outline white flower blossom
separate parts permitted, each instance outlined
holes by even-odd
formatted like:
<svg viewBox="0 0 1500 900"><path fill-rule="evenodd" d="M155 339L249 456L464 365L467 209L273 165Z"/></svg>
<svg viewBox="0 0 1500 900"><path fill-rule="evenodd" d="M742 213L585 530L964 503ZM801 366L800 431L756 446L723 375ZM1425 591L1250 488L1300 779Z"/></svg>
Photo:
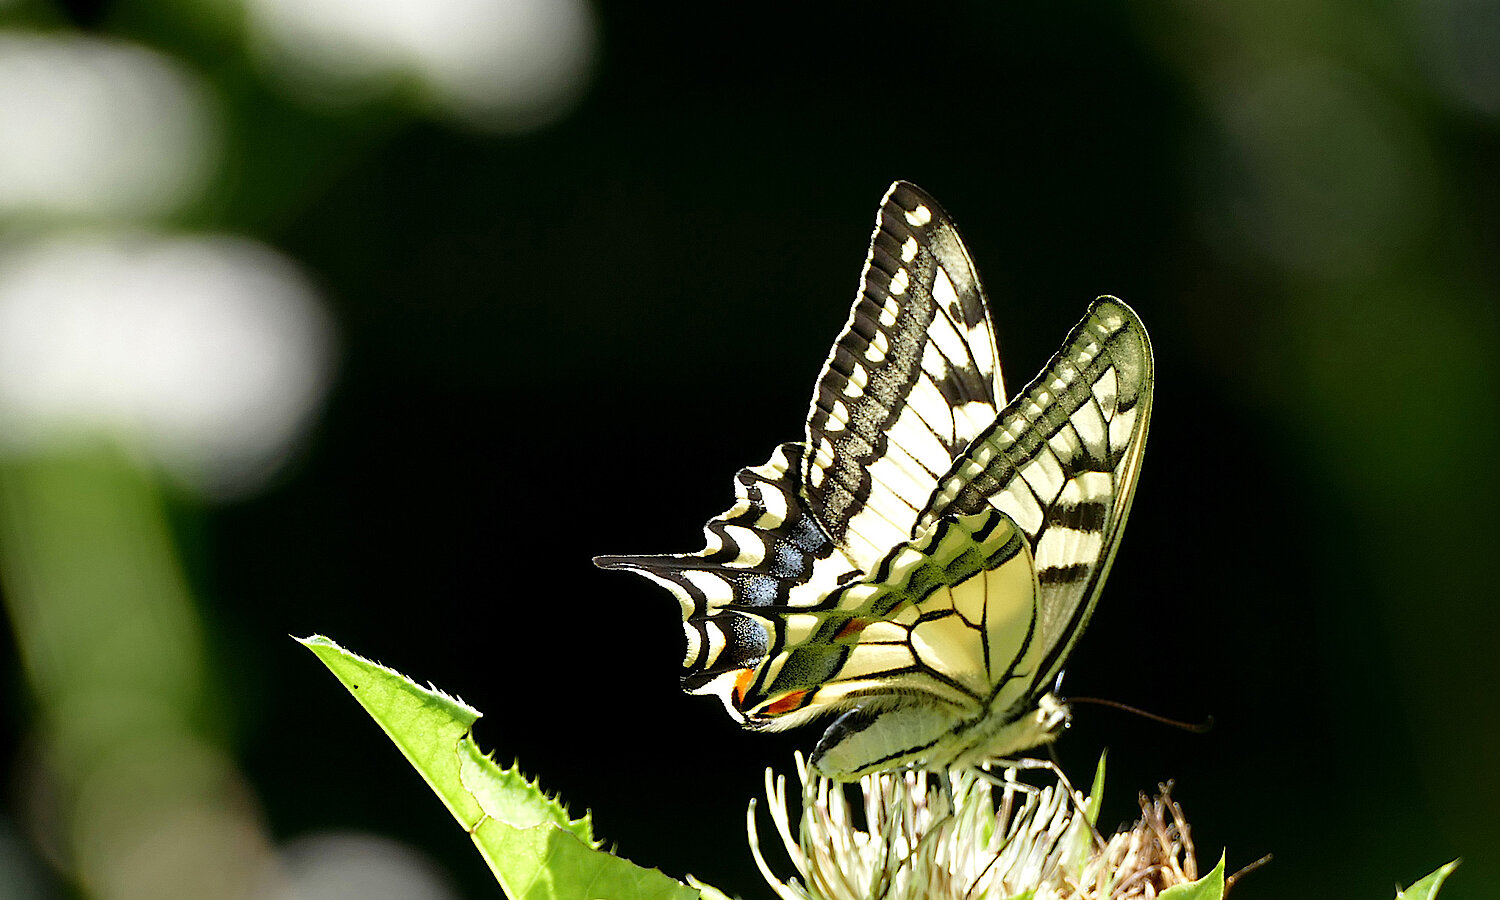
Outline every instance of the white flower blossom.
<svg viewBox="0 0 1500 900"><path fill-rule="evenodd" d="M782 881L773 874L760 850L752 801L748 823L752 851L760 869L781 900L1004 900L1018 897L1045 900L1153 898L1168 886L1197 879L1195 854L1181 810L1169 797L1169 785L1152 801L1141 795L1142 818L1134 827L1106 839L1093 827L1102 793L1102 772L1092 797L1077 792L1054 766L1034 763L940 774L907 770L871 775L850 786L819 775L798 755L796 762L802 793L802 816L794 837L784 778L767 771L767 793L772 820L800 877ZM1037 788L1020 780L1021 768L1046 769L1055 775L1056 783ZM849 801L850 790L863 795L858 811Z"/></svg>

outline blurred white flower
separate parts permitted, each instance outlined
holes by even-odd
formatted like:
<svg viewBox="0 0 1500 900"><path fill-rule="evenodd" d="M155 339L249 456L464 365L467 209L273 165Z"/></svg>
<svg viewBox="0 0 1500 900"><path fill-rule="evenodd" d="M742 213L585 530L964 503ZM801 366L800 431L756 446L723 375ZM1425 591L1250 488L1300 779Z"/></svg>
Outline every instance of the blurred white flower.
<svg viewBox="0 0 1500 900"><path fill-rule="evenodd" d="M219 158L216 123L207 92L190 72L166 56L124 41L71 34L45 35L0 31L0 217L30 216L51 219L140 219L172 213L200 196Z"/></svg>
<svg viewBox="0 0 1500 900"><path fill-rule="evenodd" d="M441 112L487 130L511 132L535 128L565 113L582 93L591 67L596 39L594 17L585 0L318 0L246 0L254 48L272 74L306 97L329 103L356 102L412 83Z"/></svg>
<svg viewBox="0 0 1500 900"><path fill-rule="evenodd" d="M232 237L99 236L59 237L0 246L0 453L64 450L68 445L105 439L125 444L191 485L212 495L238 494L255 487L283 461L324 395L332 367L333 328L313 288L293 263L263 245Z"/></svg>

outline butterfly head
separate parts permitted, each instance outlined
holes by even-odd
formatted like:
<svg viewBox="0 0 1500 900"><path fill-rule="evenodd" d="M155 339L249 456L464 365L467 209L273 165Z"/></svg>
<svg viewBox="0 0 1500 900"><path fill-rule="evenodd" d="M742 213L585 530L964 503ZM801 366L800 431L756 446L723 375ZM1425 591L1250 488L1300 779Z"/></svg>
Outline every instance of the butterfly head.
<svg viewBox="0 0 1500 900"><path fill-rule="evenodd" d="M1055 693L1049 692L1040 697L1037 702L1037 707L1030 717L1033 721L1033 726L1038 737L1037 744L1047 743L1053 740L1071 725L1071 707Z"/></svg>
<svg viewBox="0 0 1500 900"><path fill-rule="evenodd" d="M949 758L933 760L946 768L974 766L1020 756L1035 748L1052 742L1071 725L1071 707L1055 692L1046 692L1016 714L987 716L955 734L955 747Z"/></svg>

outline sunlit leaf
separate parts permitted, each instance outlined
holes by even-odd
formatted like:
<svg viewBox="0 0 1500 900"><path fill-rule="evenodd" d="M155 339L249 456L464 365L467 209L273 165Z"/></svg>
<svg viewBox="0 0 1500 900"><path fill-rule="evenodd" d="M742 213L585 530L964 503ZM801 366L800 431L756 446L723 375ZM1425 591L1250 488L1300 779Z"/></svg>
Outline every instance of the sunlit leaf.
<svg viewBox="0 0 1500 900"><path fill-rule="evenodd" d="M694 900L724 896L708 886L691 887L598 849L587 815L573 819L559 799L547 796L515 766L503 769L473 743L469 731L481 713L435 689L420 687L399 673L348 652L326 638L317 636L300 641L318 656L370 714L432 788L472 839L511 900Z"/></svg>

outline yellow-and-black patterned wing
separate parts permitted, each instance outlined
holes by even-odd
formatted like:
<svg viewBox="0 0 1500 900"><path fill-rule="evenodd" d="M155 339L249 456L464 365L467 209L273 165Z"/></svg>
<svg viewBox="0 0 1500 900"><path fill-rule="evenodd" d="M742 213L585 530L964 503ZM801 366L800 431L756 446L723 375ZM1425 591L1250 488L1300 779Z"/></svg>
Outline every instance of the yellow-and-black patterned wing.
<svg viewBox="0 0 1500 900"><path fill-rule="evenodd" d="M997 344L986 299L975 268L952 220L931 197L913 185L897 181L882 199L855 303L817 381L808 416L802 478L807 504L833 541L861 568L871 569L898 544L910 539L920 511L925 507L939 479L974 438L991 425L1005 401Z"/></svg>
<svg viewBox="0 0 1500 900"><path fill-rule="evenodd" d="M1153 368L1149 339L1134 312L1114 298L1099 298L1045 368L952 465L916 522L914 538L892 550L877 568L828 597L823 626L811 639L784 648L762 665L747 697L762 700L761 715L804 716L809 712L846 711L828 730L813 756L827 774L853 777L897 765L916 764L934 768L981 761L1027 749L1051 737L1062 718L1060 701L1048 696L1076 639L1086 625L1116 551L1134 491L1150 417Z"/></svg>
<svg viewBox="0 0 1500 900"><path fill-rule="evenodd" d="M706 548L696 554L597 557L595 563L604 568L635 571L668 588L680 602L687 642L683 687L690 692L720 695L732 717L752 728L793 724L779 719L782 710L766 700L760 681L768 662L813 639L827 612L829 596L864 574L840 551L809 512L799 486L804 444L788 443L778 447L766 464L741 470L735 480L735 505L705 525Z"/></svg>
<svg viewBox="0 0 1500 900"><path fill-rule="evenodd" d="M1134 495L1150 419L1154 379L1154 360L1148 336L1135 312L1114 297L1099 297L1054 358L954 465L919 518L919 529L951 517L991 508L1003 512L1020 526L1031 546L1039 584L1040 636L1045 652L1035 682L1049 685L1061 670L1069 651L1087 622L1114 557Z"/></svg>
<svg viewBox="0 0 1500 900"><path fill-rule="evenodd" d="M1128 512L1149 418L1152 377L1150 345L1135 313L1111 297L1098 299L1045 370L1016 398L1005 405L996 344L982 290L952 221L919 189L899 182L884 197L856 303L817 383L805 443L783 444L765 465L740 471L735 506L706 525L707 547L694 555L598 558L601 566L639 571L679 597L688 643L684 684L689 691L715 693L747 728L782 728L829 712L843 712L820 741L813 760L828 773L848 777L900 765L950 766L1025 749L1045 739L1060 719L1047 709L1049 688L1093 608Z"/></svg>

